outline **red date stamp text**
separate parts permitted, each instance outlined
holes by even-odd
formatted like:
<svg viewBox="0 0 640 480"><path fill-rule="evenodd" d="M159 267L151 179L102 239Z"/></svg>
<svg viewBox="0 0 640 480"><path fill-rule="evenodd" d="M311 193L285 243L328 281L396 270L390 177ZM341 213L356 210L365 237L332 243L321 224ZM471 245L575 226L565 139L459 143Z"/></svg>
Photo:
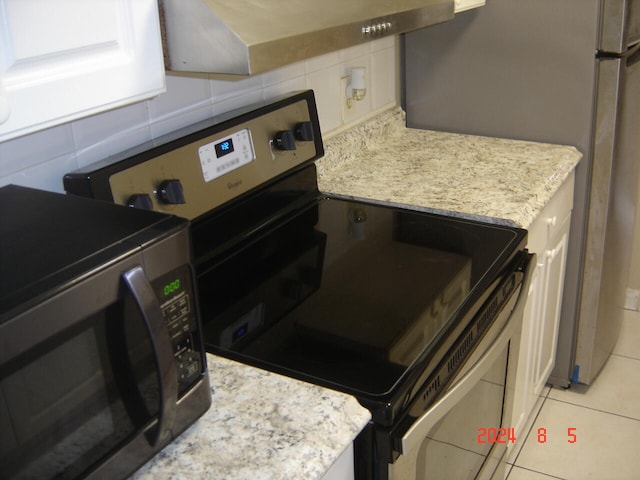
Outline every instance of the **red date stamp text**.
<svg viewBox="0 0 640 480"><path fill-rule="evenodd" d="M477 444L499 444L516 443L517 439L514 428L478 428ZM546 428L541 427L537 429L536 434L537 441L540 445L546 443L548 439L556 434L549 433ZM574 427L568 427L566 433L566 441L573 444L577 442L577 429Z"/></svg>

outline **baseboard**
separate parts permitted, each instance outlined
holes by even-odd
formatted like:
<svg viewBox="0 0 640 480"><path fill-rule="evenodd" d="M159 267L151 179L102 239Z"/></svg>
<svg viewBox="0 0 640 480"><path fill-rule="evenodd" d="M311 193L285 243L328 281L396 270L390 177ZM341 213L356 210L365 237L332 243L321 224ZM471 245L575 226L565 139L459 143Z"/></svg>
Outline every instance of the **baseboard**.
<svg viewBox="0 0 640 480"><path fill-rule="evenodd" d="M640 290L630 289L632 288L627 288L626 293L625 309L630 310L636 311L640 311Z"/></svg>

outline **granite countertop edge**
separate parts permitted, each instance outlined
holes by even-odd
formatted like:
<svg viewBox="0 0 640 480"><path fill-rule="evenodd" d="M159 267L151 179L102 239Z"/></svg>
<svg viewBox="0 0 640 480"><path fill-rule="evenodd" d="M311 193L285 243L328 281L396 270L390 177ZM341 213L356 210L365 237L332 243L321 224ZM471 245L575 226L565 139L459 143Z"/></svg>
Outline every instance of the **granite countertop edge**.
<svg viewBox="0 0 640 480"><path fill-rule="evenodd" d="M213 404L199 420L130 477L134 480L156 480L160 479L183 480L261 480L313 480L322 478L370 420L370 412L359 404L352 396L207 353L207 358Z"/></svg>

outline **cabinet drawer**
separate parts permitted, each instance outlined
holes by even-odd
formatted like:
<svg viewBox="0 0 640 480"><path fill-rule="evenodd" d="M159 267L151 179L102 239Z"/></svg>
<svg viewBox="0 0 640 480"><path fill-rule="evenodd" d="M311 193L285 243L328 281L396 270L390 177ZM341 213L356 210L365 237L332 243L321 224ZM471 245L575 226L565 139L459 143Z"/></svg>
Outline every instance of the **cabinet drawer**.
<svg viewBox="0 0 640 480"><path fill-rule="evenodd" d="M553 197L549 203L544 209L541 216L547 224L548 228L548 239L552 239L556 237L558 233L561 229L564 222L571 213L573 206L573 200L575 176L573 172L563 184Z"/></svg>
<svg viewBox="0 0 640 480"><path fill-rule="evenodd" d="M571 213L573 205L573 198L575 175L573 171L565 181L535 220L529 229L528 248L533 252L539 253L543 251L550 240L554 239L561 231L564 223Z"/></svg>

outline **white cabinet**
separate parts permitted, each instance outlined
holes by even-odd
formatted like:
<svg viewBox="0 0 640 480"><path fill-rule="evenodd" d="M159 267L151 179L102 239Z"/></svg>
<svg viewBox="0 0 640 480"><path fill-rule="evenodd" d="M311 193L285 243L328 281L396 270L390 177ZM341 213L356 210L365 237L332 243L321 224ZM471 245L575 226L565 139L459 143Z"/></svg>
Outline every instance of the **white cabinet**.
<svg viewBox="0 0 640 480"><path fill-rule="evenodd" d="M573 203L574 175L573 172L535 220L529 229L528 250L537 254L537 263L532 279L524 314L522 332L518 355L518 362L514 400L514 409L510 426L514 428L519 440L524 440L525 426L554 366L561 309L571 211Z"/></svg>
<svg viewBox="0 0 640 480"><path fill-rule="evenodd" d="M534 391L537 396L544 386L554 366L557 343L563 287L567 253L567 244L569 232L570 217L566 217L548 247L544 252L542 260L543 265L542 270L544 274L543 292L539 311L541 315L537 335L539 342L535 351L536 357L534 375Z"/></svg>
<svg viewBox="0 0 640 480"><path fill-rule="evenodd" d="M155 96L165 90L164 69L157 0L0 0L0 141L19 136L78 118Z"/></svg>
<svg viewBox="0 0 640 480"><path fill-rule="evenodd" d="M455 0L455 4L454 8L456 13L475 8L483 6L486 4L486 0Z"/></svg>

